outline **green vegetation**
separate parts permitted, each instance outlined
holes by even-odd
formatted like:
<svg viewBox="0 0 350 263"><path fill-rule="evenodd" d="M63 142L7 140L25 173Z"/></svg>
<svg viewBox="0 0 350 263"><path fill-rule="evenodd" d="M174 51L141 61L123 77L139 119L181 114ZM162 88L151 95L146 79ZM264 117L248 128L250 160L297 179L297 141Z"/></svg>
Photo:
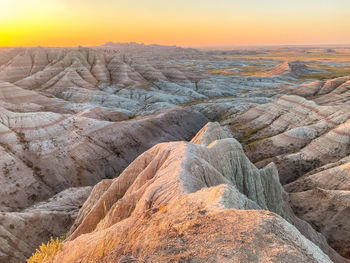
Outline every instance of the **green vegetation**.
<svg viewBox="0 0 350 263"><path fill-rule="evenodd" d="M257 76L261 75L264 71L269 69L270 68L266 66L262 66L250 65L248 66L237 66L233 67L215 68L211 68L207 70L207 73L212 74L225 75L230 76L228 75L239 76ZM242 69L242 71L238 72L230 71L228 70L235 68Z"/></svg>
<svg viewBox="0 0 350 263"><path fill-rule="evenodd" d="M316 48L311 48L307 49L303 48L295 49L282 49L262 50L256 54L240 54L242 53L223 55L217 55L218 59L235 60L255 60L259 59L263 60L274 61L277 63L281 63L287 61L301 61L311 68L323 70L328 72L320 72L310 73L300 76L299 80L309 80L316 79L320 80L329 79L350 75L350 66L348 65L342 67L333 65L330 63L350 62L350 49L335 49L330 52L328 49ZM229 75L252 76L264 76L264 71L270 69L272 67L256 65L249 65L247 66L237 66L234 68L239 68L243 70L242 72L233 72L227 71L228 68L217 68L209 69L207 73Z"/></svg>
<svg viewBox="0 0 350 263"><path fill-rule="evenodd" d="M323 72L311 73L300 76L299 78L304 80L309 79L314 79L323 80L336 78L350 75L350 66L344 67L336 67L328 65L315 63L311 63L306 65L311 68L327 71Z"/></svg>
<svg viewBox="0 0 350 263"><path fill-rule="evenodd" d="M128 119L131 120L136 118L136 115L134 114L130 115L129 114Z"/></svg>
<svg viewBox="0 0 350 263"><path fill-rule="evenodd" d="M307 49L306 51L304 47L299 49L291 49L293 50L287 49L286 50L280 49L270 50L266 51L262 51L257 54L240 54L220 55L216 57L223 59L238 59L236 58L245 59L270 59L282 62L285 61L295 61L299 60L302 61L311 60L319 62L346 62L350 61L350 49L336 49L335 52L330 52L332 53L327 52L323 49Z"/></svg>

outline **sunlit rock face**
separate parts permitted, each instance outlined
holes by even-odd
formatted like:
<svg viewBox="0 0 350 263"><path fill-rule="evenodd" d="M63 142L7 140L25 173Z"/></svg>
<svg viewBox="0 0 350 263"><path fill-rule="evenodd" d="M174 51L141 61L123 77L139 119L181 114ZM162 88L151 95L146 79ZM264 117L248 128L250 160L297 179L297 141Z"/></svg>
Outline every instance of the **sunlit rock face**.
<svg viewBox="0 0 350 263"><path fill-rule="evenodd" d="M123 260L133 260L137 262L207 261L224 262L280 262L283 256L283 262L331 262L330 258L337 262L348 262L328 246L325 238L304 221L297 218L290 209L288 196L279 182L277 169L272 163L260 170L253 165L245 155L240 144L216 123L209 123L189 142L172 142L159 144L144 153L128 166L117 179L103 181L95 186L90 196L83 206L62 250L52 262L76 262L80 261L109 262L123 262Z"/></svg>
<svg viewBox="0 0 350 263"><path fill-rule="evenodd" d="M55 209L48 208L44 216L42 212L26 213L28 209L72 187L92 186L104 179L116 177L140 154L160 142L189 140L209 120L195 109L175 107L175 105L207 100L212 97L228 96L235 95L238 91L248 87L244 79L237 78L230 86L231 78L213 77L209 79L207 75L184 64L196 59L203 59L208 64L205 55L196 50L152 45L122 44L111 43L101 47L79 48L6 48L0 50L0 156L0 210L5 213L1 243L1 260L8 262L21 262L33 252L40 242L45 242L52 236L58 236L66 233L75 219L77 210L88 193L79 195L74 203L74 214L65 208L58 214ZM23 228L32 229L25 235L21 236L22 240L17 247L18 239ZM258 98L250 101L249 105L265 102ZM15 218L32 218L33 214L34 220L24 220ZM245 108L244 102L236 112ZM208 112L202 111L206 114L213 116ZM32 239L31 235L38 237Z"/></svg>
<svg viewBox="0 0 350 263"><path fill-rule="evenodd" d="M263 73L264 75L271 76L284 76L297 78L298 76L312 72L316 71L315 70L308 67L303 63L301 62L295 61L291 61L293 62L285 62Z"/></svg>
<svg viewBox="0 0 350 263"><path fill-rule="evenodd" d="M182 140L191 138L207 121L204 116L189 109L172 108L146 118L117 122L105 121L84 117L79 114L61 114L50 112L34 112L28 113L14 112L1 108L0 125L0 144L2 175L0 179L1 188L0 192L1 208L3 215L2 225L4 233L0 239L1 247L0 259L6 262L24 262L41 242L45 242L52 236L58 236L66 233L76 217L76 212L88 196L85 192L75 202L75 193L73 193L71 208L65 206L59 203L44 210L30 211L33 204L51 197L60 191L63 196L67 194L66 189L70 187L91 186L105 178L111 178L116 176L132 161L140 154L158 142ZM23 229L31 229L26 235L21 235Z"/></svg>
<svg viewBox="0 0 350 263"><path fill-rule="evenodd" d="M269 260L277 262L282 257L291 262L328 262L328 257L337 262L344 261L327 244L323 236L313 230L319 230L337 251L347 257L348 228L346 200L347 194L348 133L347 126L349 111L347 104L349 77L325 81L317 81L300 85L298 77L315 71L301 62L278 63L260 59L231 60L197 50L153 45L107 43L101 47L51 48L5 48L0 50L0 200L0 262L24 262L41 242L68 232L69 240L77 254L67 253L68 244L55 261L73 262L98 258L102 261L186 261L189 257L204 262L215 257L217 262ZM257 65L269 70L245 76L244 71ZM222 122L225 128L211 122L197 134L191 143L187 143L209 120ZM243 149L254 165L246 158L239 143L231 138L231 133L243 143ZM297 215L311 224L314 228L296 217L289 207L289 201ZM290 198L279 183L279 177L288 192L292 192ZM106 247L101 256L95 245ZM325 203L318 206L320 192ZM110 243L102 243L105 234ZM284 93L301 96L279 96Z"/></svg>
<svg viewBox="0 0 350 263"><path fill-rule="evenodd" d="M350 86L350 76L346 76L328 80L326 80L309 82L301 85L297 87L285 87L284 92L301 96L314 100L317 103L321 105L334 105L349 104L350 94L349 88Z"/></svg>

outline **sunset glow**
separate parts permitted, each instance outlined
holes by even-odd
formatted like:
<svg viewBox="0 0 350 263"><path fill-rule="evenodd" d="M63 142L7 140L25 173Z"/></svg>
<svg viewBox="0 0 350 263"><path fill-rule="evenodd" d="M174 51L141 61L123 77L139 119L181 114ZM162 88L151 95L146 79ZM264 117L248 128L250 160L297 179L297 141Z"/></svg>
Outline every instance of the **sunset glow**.
<svg viewBox="0 0 350 263"><path fill-rule="evenodd" d="M0 46L61 46L84 45L99 45L108 41L121 42L133 41L146 43L171 44L187 46L230 45L311 44L350 44L349 30L350 26L350 1L344 0L321 1L311 0L282 1L272 0L263 1L259 0L175 0L101 0L97 1L89 0L0 0Z"/></svg>

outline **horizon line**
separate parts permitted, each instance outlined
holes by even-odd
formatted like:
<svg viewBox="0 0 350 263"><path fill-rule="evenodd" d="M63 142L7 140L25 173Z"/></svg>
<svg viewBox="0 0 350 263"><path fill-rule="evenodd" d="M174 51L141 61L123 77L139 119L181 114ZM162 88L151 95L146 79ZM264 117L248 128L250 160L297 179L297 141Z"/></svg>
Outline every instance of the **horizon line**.
<svg viewBox="0 0 350 263"><path fill-rule="evenodd" d="M131 41L127 42L118 42L108 41L104 43L97 45L85 45L81 44L71 45L60 45L62 46L56 45L31 45L25 46L27 45L1 46L0 44L0 48L33 48L37 47L50 48L63 48L86 47L100 47L104 46L109 47L105 44L111 43L109 44L134 44L148 46L156 45L161 46L175 47L190 48L233 48L256 47L256 48L263 47L350 47L350 43L325 43L303 44L229 44L207 45L187 45L165 44L151 43L147 44L140 42Z"/></svg>

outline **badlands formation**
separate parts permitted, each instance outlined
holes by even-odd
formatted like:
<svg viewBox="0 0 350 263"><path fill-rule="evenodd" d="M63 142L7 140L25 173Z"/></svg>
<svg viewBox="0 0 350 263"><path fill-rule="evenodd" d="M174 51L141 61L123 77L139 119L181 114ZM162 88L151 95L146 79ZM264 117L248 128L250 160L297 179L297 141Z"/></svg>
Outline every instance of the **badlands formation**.
<svg viewBox="0 0 350 263"><path fill-rule="evenodd" d="M283 95L273 102L267 104L254 107L237 117L224 122L231 127L235 137L245 143L244 148L251 161L258 167L262 167L271 162L275 163L278 169L281 183L285 185L285 190L290 192L291 205L298 216L307 221L318 231L326 237L330 245L345 257L350 257L350 215L349 184L350 124L350 106L343 102L349 99L347 91L350 87L348 76L326 81L319 81L304 85L294 89L296 94L303 95L311 100L296 95Z"/></svg>
<svg viewBox="0 0 350 263"><path fill-rule="evenodd" d="M339 262L347 262L328 246L324 237L294 215L288 204L288 196L279 182L277 169L272 163L259 171L246 157L240 144L232 138L216 123L209 123L197 134L191 142L173 142L158 144L138 157L118 178L102 182L95 187L92 194L80 211L79 217L62 249L51 262L132 262L131 258L136 262L309 262L331 262L330 258Z"/></svg>
<svg viewBox="0 0 350 263"><path fill-rule="evenodd" d="M302 79L323 70L313 68L303 61L284 62L250 57L259 54L268 55L268 51L248 52L207 52L170 46L108 43L98 47L56 48L5 48L0 51L0 262L25 262L42 242L46 243L52 237L66 237L56 255L45 258L47 262L350 262L350 180L349 173L350 136L349 76L326 80Z"/></svg>

